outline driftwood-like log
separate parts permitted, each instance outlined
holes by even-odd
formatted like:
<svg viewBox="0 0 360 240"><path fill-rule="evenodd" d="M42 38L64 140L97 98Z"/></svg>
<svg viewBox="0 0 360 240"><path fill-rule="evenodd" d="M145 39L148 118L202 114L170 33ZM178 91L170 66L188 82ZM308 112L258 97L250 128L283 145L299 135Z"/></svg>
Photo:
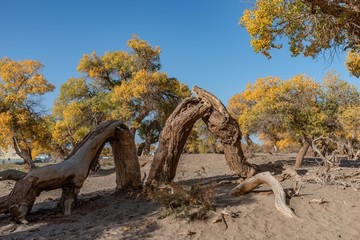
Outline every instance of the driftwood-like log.
<svg viewBox="0 0 360 240"><path fill-rule="evenodd" d="M204 116L203 119L209 130L218 138L219 138L224 148L224 154L227 162L231 170L238 175L242 177L250 177L254 175L256 171L252 165L247 162L242 150L241 145L241 132L238 124L236 120L230 116L225 106L212 94L196 86L192 89L202 101L206 102L212 106L211 113Z"/></svg>
<svg viewBox="0 0 360 240"><path fill-rule="evenodd" d="M129 177L124 180L117 181L119 189L123 186L138 186L141 184L139 163L136 158L132 158L135 153L135 143L128 148L133 150L117 150L122 147L126 148L128 143L116 145L116 136L125 132L126 137L130 133L128 128L120 121L110 121L99 125L96 129L89 133L75 148L70 156L63 162L56 164L34 169L17 182L9 195L0 198L0 213L9 212L13 215L14 219L24 223L26 214L31 210L36 198L41 192L55 189L62 188L61 206L65 214L70 214L80 189L88 175L92 165L97 159L106 141L113 138L112 146L116 147L115 153L120 152L127 155L127 151L134 153L120 158L115 158L116 166L120 164L119 162L128 157L126 165L123 170L121 166L117 168L117 174L134 174L134 177ZM132 137L128 139L123 137L118 140L128 142L133 141ZM131 168L133 171L126 171Z"/></svg>
<svg viewBox="0 0 360 240"><path fill-rule="evenodd" d="M288 206L286 203L286 195L284 190L278 181L268 172L262 172L264 173L259 173L241 183L230 191L228 195L237 196L243 195L262 184L266 184L271 187L272 191L274 192L275 200L275 208L287 217L292 218L296 216L292 210Z"/></svg>
<svg viewBox="0 0 360 240"><path fill-rule="evenodd" d="M203 117L209 111L211 107L209 104L202 102L196 97L190 97L183 100L176 108L167 120L159 138L159 145L155 153L150 169L146 184L149 186L154 179L161 182L171 182L175 176L179 159L183 151L184 146L193 126L197 120Z"/></svg>
<svg viewBox="0 0 360 240"><path fill-rule="evenodd" d="M18 181L24 177L27 173L20 171L10 169L12 170L8 170L1 172L0 173L0 180L11 180Z"/></svg>

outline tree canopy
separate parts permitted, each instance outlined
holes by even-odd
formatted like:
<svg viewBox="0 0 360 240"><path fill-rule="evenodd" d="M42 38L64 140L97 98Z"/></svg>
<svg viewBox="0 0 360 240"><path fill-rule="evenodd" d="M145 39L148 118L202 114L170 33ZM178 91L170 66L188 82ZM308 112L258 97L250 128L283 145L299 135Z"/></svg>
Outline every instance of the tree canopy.
<svg viewBox="0 0 360 240"><path fill-rule="evenodd" d="M84 137L87 132L102 121L112 119L121 119L129 125L134 136L138 129L142 128L141 135L147 143L147 148L155 141L167 117L182 99L190 95L188 87L180 82L175 78L168 77L166 73L160 72L160 48L150 46L148 42L133 36L127 44L131 51L112 51L100 56L94 52L90 54L84 54L77 68L79 72L84 73L86 77L80 78L71 78L61 87L60 94L55 103L54 112L56 123L53 135L62 149L66 150L67 146L73 146Z"/></svg>
<svg viewBox="0 0 360 240"><path fill-rule="evenodd" d="M318 0L314 1L308 0L257 0L252 9L245 10L239 22L239 24L245 27L251 37L250 43L255 52L260 52L266 56L271 58L270 49L282 47L281 37L287 37L289 48L293 56L297 56L302 53L305 56L315 57L325 50L333 50L340 49L341 51L349 50L346 65L348 69L354 76L359 77L360 39L360 10L358 0Z"/></svg>
<svg viewBox="0 0 360 240"><path fill-rule="evenodd" d="M12 144L12 137L16 137L20 150L30 158L40 152L45 148L49 146L46 142L50 135L50 130L49 125L50 119L44 116L44 112L41 103L41 96L46 93L53 90L54 86L48 82L41 72L43 66L40 62L32 60L15 61L8 58L2 58L0 61L0 142L2 147L5 148Z"/></svg>
<svg viewBox="0 0 360 240"><path fill-rule="evenodd" d="M339 139L341 135L347 141L351 140L345 129L351 125L350 120L356 121L349 110L356 106L360 106L360 95L356 88L342 80L335 73L328 73L324 78L321 84L304 75L298 75L288 80L283 81L278 78L268 77L259 79L253 84L249 84L245 91L232 97L229 101L229 110L232 115L237 118L246 140L246 137L252 134L260 134L261 139L272 142L274 146L281 147L295 143L299 143L303 145L303 150L302 154L305 154L307 149L310 145L311 140L321 136ZM301 163L303 156L299 155L299 162Z"/></svg>

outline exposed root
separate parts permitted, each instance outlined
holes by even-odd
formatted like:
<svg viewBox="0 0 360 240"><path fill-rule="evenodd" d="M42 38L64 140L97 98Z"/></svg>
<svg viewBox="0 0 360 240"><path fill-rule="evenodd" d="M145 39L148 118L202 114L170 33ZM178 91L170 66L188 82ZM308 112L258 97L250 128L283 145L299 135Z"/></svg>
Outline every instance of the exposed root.
<svg viewBox="0 0 360 240"><path fill-rule="evenodd" d="M285 192L283 188L280 184L270 173L271 172L265 172L257 174L256 175L252 177L247 179L243 182L238 185L229 192L229 195L236 196L244 195L245 194L253 189L258 186L265 183L265 184L269 185L274 193L275 197L275 208L287 217L292 218L296 217L296 216L292 210L286 204L286 196Z"/></svg>

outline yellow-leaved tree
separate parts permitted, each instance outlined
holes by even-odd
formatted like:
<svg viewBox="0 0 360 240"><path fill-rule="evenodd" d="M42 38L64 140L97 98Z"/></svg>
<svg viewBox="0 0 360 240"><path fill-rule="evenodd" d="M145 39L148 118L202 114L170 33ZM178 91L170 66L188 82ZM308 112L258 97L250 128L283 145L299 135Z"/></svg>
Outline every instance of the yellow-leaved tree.
<svg viewBox="0 0 360 240"><path fill-rule="evenodd" d="M244 26L250 35L251 39L250 43L255 52L260 52L269 58L271 48L282 48L282 37L287 37L289 47L293 56L297 56L302 53L305 56L315 57L320 53L326 50L344 51L348 50L348 58L346 65L351 74L359 78L360 38L360 21L359 0L341 0L337 1L329 0L256 0L252 9L246 9L243 14L239 22L240 25Z"/></svg>
<svg viewBox="0 0 360 240"><path fill-rule="evenodd" d="M297 143L301 145L298 154L296 158L295 167L300 167L304 157L311 144L312 140L318 137L329 137L337 141L350 130L345 130L345 126L351 125L350 121L346 117L346 111L342 110L350 107L359 106L359 93L355 87L340 79L338 75L331 72L326 74L321 84L304 75L298 75L286 81L271 77L258 79L254 84L249 84L244 92L236 95L230 99L228 107L230 111L238 120L246 140L246 135L259 134L264 141L268 144L276 147L293 146Z"/></svg>
<svg viewBox="0 0 360 240"><path fill-rule="evenodd" d="M53 85L49 83L40 71L43 67L41 63L33 60L15 61L8 58L2 58L0 61L0 142L3 149L13 144L19 155L32 167L34 167L32 160L33 156L43 151L50 146L49 141L51 135L50 126L50 117L45 117L40 96L54 89Z"/></svg>
<svg viewBox="0 0 360 240"><path fill-rule="evenodd" d="M55 103L54 112L57 121L55 126L54 137L65 151L73 146L91 129L102 121L109 119L120 119L129 124L134 137L138 131L139 135L144 141L144 154L149 153L150 145L156 141L159 133L167 117L182 99L190 95L188 87L174 78L170 78L164 73L160 71L160 48L150 46L147 41L139 39L136 35L128 41L129 51L112 51L100 56L94 52L90 54L84 54L77 68L79 72L84 73L86 78L70 79L63 85L58 98Z"/></svg>

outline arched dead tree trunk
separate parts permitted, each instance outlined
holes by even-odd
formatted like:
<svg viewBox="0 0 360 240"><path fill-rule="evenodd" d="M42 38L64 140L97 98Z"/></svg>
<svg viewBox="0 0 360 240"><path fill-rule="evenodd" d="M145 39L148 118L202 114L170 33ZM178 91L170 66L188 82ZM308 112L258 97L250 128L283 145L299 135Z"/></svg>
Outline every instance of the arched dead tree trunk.
<svg viewBox="0 0 360 240"><path fill-rule="evenodd" d="M133 187L139 187L141 183L140 174L140 168L136 156L135 148L130 131L121 121L110 121L99 125L96 129L89 133L75 148L66 161L56 164L34 169L17 182L9 195L0 198L0 213L6 212L10 212L15 219L21 222L26 222L25 217L27 213L31 210L36 198L41 192L55 189L62 188L61 206L65 214L70 214L72 205L75 203L78 193L88 175L92 165L98 158L104 144L110 139L114 148L114 157L116 165L117 175L128 175L117 180L117 189L120 190L124 187L130 186ZM126 162L122 167L121 162Z"/></svg>
<svg viewBox="0 0 360 240"><path fill-rule="evenodd" d="M176 108L167 120L159 138L159 145L155 153L154 158L149 173L146 184L149 185L154 180L165 182L171 182L175 176L176 170L181 153L182 154L184 146L193 126L197 120L203 117L210 110L211 106L195 97L190 97L183 100Z"/></svg>
<svg viewBox="0 0 360 240"><path fill-rule="evenodd" d="M241 138L241 133L237 122L231 117L222 103L213 95L198 87L194 87L193 91L197 94L197 97L190 97L181 102L167 120L160 136L159 145L154 157L146 184L150 185L153 180L164 182L171 182L175 176L176 170L180 156L183 151L184 146L193 126L198 119L202 118L207 125L209 129L215 136L219 138L224 146L224 152L230 169L240 176L244 177L248 177L255 174L255 170L246 160L242 151L240 142Z"/></svg>
<svg viewBox="0 0 360 240"><path fill-rule="evenodd" d="M238 124L235 119L231 117L227 110L220 100L210 93L200 88L195 86L193 90L202 101L206 102L212 106L211 112L203 117L203 120L208 127L209 130L218 138L219 138L224 148L224 152L226 160L231 170L241 177L249 177L254 175L255 171L254 167L247 162L242 150L241 145L241 132Z"/></svg>

